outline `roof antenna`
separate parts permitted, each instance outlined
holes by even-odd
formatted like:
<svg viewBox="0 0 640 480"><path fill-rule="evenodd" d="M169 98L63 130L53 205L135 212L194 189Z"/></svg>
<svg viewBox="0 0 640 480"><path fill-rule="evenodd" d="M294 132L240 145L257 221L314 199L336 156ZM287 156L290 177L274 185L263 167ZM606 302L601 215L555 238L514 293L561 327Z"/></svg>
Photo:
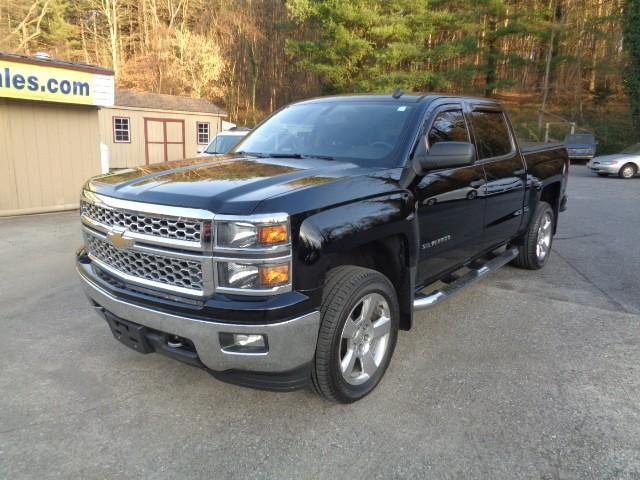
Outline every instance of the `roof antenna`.
<svg viewBox="0 0 640 480"><path fill-rule="evenodd" d="M404 95L404 91L398 87L398 88L395 89L392 95L392 98L397 99Z"/></svg>

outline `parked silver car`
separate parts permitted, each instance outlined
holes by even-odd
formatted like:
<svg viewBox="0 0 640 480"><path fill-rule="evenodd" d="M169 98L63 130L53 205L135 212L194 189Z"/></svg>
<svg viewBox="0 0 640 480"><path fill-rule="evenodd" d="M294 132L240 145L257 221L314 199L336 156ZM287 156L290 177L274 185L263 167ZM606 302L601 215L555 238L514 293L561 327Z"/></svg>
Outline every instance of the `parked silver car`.
<svg viewBox="0 0 640 480"><path fill-rule="evenodd" d="M594 172L600 176L617 175L626 179L632 178L637 175L640 170L640 142L627 148L620 153L611 155L599 156L592 159L587 166Z"/></svg>

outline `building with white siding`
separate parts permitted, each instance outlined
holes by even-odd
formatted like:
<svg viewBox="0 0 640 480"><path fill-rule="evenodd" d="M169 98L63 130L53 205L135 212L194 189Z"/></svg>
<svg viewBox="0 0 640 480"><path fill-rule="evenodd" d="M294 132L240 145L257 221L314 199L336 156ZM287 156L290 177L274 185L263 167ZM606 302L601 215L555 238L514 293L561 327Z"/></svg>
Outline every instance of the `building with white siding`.
<svg viewBox="0 0 640 480"><path fill-rule="evenodd" d="M99 109L101 141L108 146L109 158L109 165L111 169L127 168L196 156L222 128L222 122L226 114L221 108L204 99L149 93L142 93L116 90L114 106Z"/></svg>
<svg viewBox="0 0 640 480"><path fill-rule="evenodd" d="M196 156L222 128L225 112L208 100L158 94L115 91L113 70L92 65L54 60L45 55L31 57L0 52L0 216L57 211L77 208L81 186L88 178L113 169L126 168Z"/></svg>

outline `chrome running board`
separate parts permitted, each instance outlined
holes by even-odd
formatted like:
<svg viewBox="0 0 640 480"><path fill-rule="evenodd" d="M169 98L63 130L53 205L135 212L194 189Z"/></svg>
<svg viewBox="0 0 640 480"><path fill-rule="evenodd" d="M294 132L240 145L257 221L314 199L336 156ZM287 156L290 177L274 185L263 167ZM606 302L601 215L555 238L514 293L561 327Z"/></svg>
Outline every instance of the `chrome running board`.
<svg viewBox="0 0 640 480"><path fill-rule="evenodd" d="M510 248L501 254L483 264L477 268L474 268L463 276L455 279L446 286L427 294L416 293L413 304L414 311L424 310L433 306L448 298L467 287L474 284L490 273L507 264L517 257L518 253L518 248Z"/></svg>

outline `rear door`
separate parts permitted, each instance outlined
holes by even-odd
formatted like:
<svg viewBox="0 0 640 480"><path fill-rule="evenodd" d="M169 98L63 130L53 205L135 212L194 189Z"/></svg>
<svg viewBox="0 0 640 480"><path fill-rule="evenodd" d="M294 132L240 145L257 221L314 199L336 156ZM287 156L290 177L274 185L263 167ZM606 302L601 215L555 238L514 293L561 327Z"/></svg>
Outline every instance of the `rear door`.
<svg viewBox="0 0 640 480"><path fill-rule="evenodd" d="M416 188L416 198L420 232L420 253L417 279L418 285L428 283L440 274L463 264L483 249L482 236L484 213L484 198L481 193L485 180L483 166L475 164L467 167L429 171L421 180ZM429 116L426 125L429 147L438 142L455 141L470 142L469 128L460 103L453 103L440 106Z"/></svg>
<svg viewBox="0 0 640 480"><path fill-rule="evenodd" d="M471 106L469 113L479 164L483 166L486 180L483 193L485 197L484 248L490 248L511 239L519 230L522 222L526 180L526 169L523 158L517 148L513 133L505 113L498 107L486 105Z"/></svg>

